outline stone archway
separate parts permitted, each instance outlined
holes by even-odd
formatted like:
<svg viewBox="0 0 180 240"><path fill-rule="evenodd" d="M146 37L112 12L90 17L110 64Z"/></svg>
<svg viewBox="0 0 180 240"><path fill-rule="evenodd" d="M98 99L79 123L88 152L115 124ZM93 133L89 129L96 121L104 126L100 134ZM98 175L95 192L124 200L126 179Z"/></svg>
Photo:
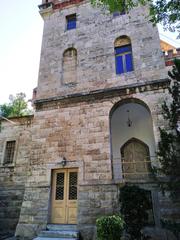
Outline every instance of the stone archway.
<svg viewBox="0 0 180 240"><path fill-rule="evenodd" d="M142 101L138 99L128 99L121 101L114 105L110 113L110 120L111 142L112 163L113 171L113 176L115 180L119 180L123 178L123 155L130 147L132 152L132 148L136 143L136 148L142 151L149 161L153 161L155 158L155 153L156 151L155 146L155 142L153 130L153 124L152 120L151 113L147 105ZM147 168L146 173L150 169L150 165L148 163L143 169ZM137 164L141 165L142 170L138 170L139 174L143 172L142 162ZM139 154L133 152L134 156ZM141 159L144 158L142 153ZM139 178L142 178L143 174L141 174L142 176ZM144 163L145 165L145 158Z"/></svg>

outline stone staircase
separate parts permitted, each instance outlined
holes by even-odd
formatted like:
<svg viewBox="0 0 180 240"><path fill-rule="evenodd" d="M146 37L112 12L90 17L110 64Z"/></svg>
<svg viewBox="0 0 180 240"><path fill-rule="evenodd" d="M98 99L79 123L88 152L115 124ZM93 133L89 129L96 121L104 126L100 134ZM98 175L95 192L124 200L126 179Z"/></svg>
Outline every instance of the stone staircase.
<svg viewBox="0 0 180 240"><path fill-rule="evenodd" d="M79 238L79 232L77 230L77 225L73 225L55 224L49 224L48 223L47 228L45 231L41 231L37 237L33 240L78 240Z"/></svg>

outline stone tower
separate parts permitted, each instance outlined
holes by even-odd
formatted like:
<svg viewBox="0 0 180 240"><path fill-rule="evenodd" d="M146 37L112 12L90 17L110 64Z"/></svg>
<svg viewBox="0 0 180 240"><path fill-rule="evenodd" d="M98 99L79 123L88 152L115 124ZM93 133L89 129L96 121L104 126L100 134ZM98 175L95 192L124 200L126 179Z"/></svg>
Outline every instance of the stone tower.
<svg viewBox="0 0 180 240"><path fill-rule="evenodd" d="M163 125L161 114L161 101L167 94L167 77L157 29L148 20L148 7L138 7L127 13L116 13L112 14L99 8L93 8L89 2L84 0L70 0L66 1L52 0L44 0L39 7L40 13L44 20L44 28L36 99L34 100L35 110L31 128L31 139L28 144L30 148L26 170L27 174L24 184L24 195L16 232L17 236L31 237L35 235L49 223L58 224L76 224L85 240L92 240L95 235L95 222L97 217L118 212L118 201L119 187L125 183L135 183L149 190L152 198L152 206L154 214L154 224L158 227L162 210L159 199L160 195L155 189L148 169L153 165L157 165L156 152L159 135L158 128Z"/></svg>

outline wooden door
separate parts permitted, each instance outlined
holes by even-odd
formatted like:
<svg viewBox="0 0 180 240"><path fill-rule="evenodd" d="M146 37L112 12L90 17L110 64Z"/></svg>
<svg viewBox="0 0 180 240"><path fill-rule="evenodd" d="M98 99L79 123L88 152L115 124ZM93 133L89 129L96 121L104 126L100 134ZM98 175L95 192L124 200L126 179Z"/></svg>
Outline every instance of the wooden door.
<svg viewBox="0 0 180 240"><path fill-rule="evenodd" d="M122 163L123 173L124 177L129 178L140 178L144 176L148 176L148 174L150 170L150 163L149 150L148 146L144 143L137 139L132 139L125 143L121 149Z"/></svg>
<svg viewBox="0 0 180 240"><path fill-rule="evenodd" d="M76 224L77 214L77 184L78 176L77 169L59 169L53 171L52 184L52 197L51 201L52 205L51 214L51 223L62 224Z"/></svg>

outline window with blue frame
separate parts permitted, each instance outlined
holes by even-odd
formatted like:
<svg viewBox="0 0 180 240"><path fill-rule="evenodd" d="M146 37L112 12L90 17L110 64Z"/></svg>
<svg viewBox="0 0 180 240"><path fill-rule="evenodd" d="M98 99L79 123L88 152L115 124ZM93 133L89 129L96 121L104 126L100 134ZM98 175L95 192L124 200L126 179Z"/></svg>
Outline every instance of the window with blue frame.
<svg viewBox="0 0 180 240"><path fill-rule="evenodd" d="M76 14L72 14L74 15L70 15L66 16L67 28L67 30L75 29L76 27Z"/></svg>
<svg viewBox="0 0 180 240"><path fill-rule="evenodd" d="M132 48L130 38L126 36L121 36L115 40L115 60L116 70L116 74L120 74L133 71L133 63Z"/></svg>
<svg viewBox="0 0 180 240"><path fill-rule="evenodd" d="M115 47L115 53L116 69L116 74L121 74L127 72L133 71L133 64L132 53L132 49L131 45L124 45L126 46Z"/></svg>

